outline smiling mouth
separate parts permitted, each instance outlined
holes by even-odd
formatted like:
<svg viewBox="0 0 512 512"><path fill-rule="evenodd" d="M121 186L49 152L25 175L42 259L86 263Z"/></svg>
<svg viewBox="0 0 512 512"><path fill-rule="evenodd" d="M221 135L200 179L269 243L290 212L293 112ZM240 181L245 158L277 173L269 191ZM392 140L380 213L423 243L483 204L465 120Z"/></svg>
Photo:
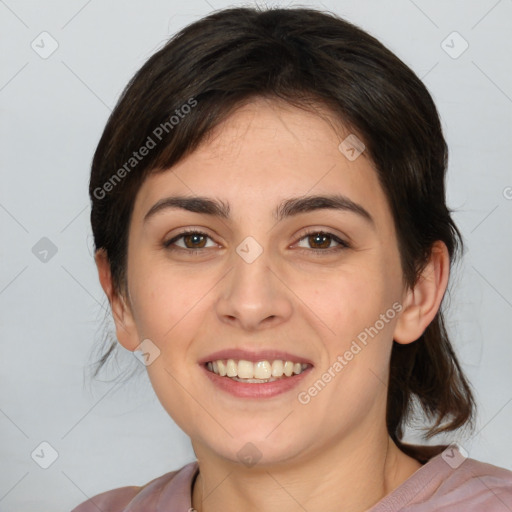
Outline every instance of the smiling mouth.
<svg viewBox="0 0 512 512"><path fill-rule="evenodd" d="M311 364L280 360L278 359L270 361L266 360L259 361L254 363L246 360L225 359L213 360L204 364L207 370L221 377L226 377L238 382L249 383L265 383L292 377L300 374L312 366Z"/></svg>

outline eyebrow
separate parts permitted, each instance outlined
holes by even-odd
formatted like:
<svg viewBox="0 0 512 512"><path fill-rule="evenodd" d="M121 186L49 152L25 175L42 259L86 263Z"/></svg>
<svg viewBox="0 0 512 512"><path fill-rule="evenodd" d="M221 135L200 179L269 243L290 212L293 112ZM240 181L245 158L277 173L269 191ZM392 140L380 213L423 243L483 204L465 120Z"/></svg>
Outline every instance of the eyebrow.
<svg viewBox="0 0 512 512"><path fill-rule="evenodd" d="M333 195L318 195L289 198L281 202L273 212L273 217L278 221L303 213L326 209L350 212L356 214L375 227L375 222L372 216L364 207L341 194ZM172 196L161 199L153 205L145 215L143 223L156 214L168 209L181 209L196 213L205 214L229 220L230 216L230 209L229 205L220 200L201 196Z"/></svg>

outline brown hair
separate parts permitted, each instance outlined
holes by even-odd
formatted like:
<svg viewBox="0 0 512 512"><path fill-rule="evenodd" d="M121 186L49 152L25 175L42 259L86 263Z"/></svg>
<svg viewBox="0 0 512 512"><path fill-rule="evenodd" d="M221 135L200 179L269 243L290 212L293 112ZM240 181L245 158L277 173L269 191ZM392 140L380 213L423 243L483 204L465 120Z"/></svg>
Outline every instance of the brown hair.
<svg viewBox="0 0 512 512"><path fill-rule="evenodd" d="M128 230L136 194L148 174L168 169L196 148L212 130L240 105L256 97L278 98L301 108L323 105L364 142L390 206L397 232L404 282L412 288L428 260L434 241L441 240L447 245L452 265L463 245L461 236L446 205L444 183L447 161L447 149L436 108L427 89L410 68L371 35L333 14L302 8L260 10L256 8L231 8L216 12L182 29L143 65L126 87L108 121L93 158L89 190L92 203L91 221L96 249L104 249L108 255L116 291L126 292L126 263ZM390 436L398 445L415 403L422 408L431 424L427 431L427 439L440 432L454 430L473 421L474 401L471 390L451 346L441 309L418 341L407 345L393 343L388 394L387 425ZM113 352L115 340L98 363L95 375ZM142 159L134 156L143 147L150 148Z"/></svg>

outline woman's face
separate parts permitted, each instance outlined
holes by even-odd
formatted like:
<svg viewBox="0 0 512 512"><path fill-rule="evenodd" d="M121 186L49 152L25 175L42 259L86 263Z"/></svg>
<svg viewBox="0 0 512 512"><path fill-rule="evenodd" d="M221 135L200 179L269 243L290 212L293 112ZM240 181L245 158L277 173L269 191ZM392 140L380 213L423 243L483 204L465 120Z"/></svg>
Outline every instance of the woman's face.
<svg viewBox="0 0 512 512"><path fill-rule="evenodd" d="M127 279L131 312L120 341L132 351L142 342L149 355L147 371L160 402L177 424L191 437L198 458L208 455L235 461L256 461L260 464L299 460L321 450L335 450L384 430L389 357L404 290L395 230L389 207L372 165L362 148L340 143L349 133L340 138L328 122L316 115L287 105L257 100L235 112L194 152L171 169L149 177L138 191L129 232ZM279 378L272 383L240 383L228 376L213 375L204 362L221 359L232 371L263 376L288 369L278 361L308 364L304 373ZM219 205L225 216L170 205L169 197L204 198ZM342 199L334 209L322 200L306 201L318 196ZM236 365L239 359L265 363ZM183 231L197 231L201 234L180 236ZM200 210L198 201L189 207Z"/></svg>

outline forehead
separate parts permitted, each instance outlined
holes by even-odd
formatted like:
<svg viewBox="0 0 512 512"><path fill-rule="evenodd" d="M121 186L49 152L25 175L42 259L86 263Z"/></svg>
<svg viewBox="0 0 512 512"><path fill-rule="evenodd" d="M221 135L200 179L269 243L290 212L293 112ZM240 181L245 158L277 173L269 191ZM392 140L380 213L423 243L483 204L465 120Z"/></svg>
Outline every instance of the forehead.
<svg viewBox="0 0 512 512"><path fill-rule="evenodd" d="M364 151L357 156L362 147L358 145L352 153L346 152L347 146L360 139L345 128L329 111L307 111L282 102L257 99L240 107L213 130L197 149L168 170L151 174L143 183L136 197L135 216L144 215L152 205L166 195L180 195L216 197L229 203L232 211L250 209L261 212L264 207L274 211L275 205L284 198L311 195L340 193L373 211L373 216L385 222L390 220L387 203L372 162Z"/></svg>

